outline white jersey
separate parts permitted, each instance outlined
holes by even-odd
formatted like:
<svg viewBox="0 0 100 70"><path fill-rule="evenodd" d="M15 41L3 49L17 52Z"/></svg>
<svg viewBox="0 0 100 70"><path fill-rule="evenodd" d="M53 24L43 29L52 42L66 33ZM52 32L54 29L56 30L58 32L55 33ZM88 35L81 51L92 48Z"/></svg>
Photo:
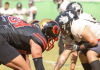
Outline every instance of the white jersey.
<svg viewBox="0 0 100 70"><path fill-rule="evenodd" d="M24 16L27 12L28 11L24 8L23 8L20 10L19 10L16 8L13 9L13 10L15 17L17 17L21 19L24 19Z"/></svg>
<svg viewBox="0 0 100 70"><path fill-rule="evenodd" d="M59 12L60 13L64 12L65 10L66 12L66 8L69 3L69 1L65 0L64 0L57 9Z"/></svg>
<svg viewBox="0 0 100 70"><path fill-rule="evenodd" d="M33 20L33 11L36 11L37 13L37 8L34 6L30 7L28 10L28 14L27 21L28 23Z"/></svg>
<svg viewBox="0 0 100 70"><path fill-rule="evenodd" d="M72 22L71 30L71 34L72 33L75 40L76 41L78 42L85 41L82 37L83 29L84 31L85 26L88 26L90 29L94 34L97 38L98 39L100 39L100 25L98 23L92 22L88 20L80 19L77 20Z"/></svg>
<svg viewBox="0 0 100 70"><path fill-rule="evenodd" d="M13 15L13 13L12 9L9 9L5 10L5 8L0 8L0 13L2 16L6 16Z"/></svg>
<svg viewBox="0 0 100 70"><path fill-rule="evenodd" d="M100 23L97 23L99 22L95 19L94 18L93 16L87 13L82 13L81 15L80 13L79 19L85 20L93 22L97 24L100 24ZM75 40L73 38L73 42L70 36L63 38L63 43L68 44L66 45L75 44ZM83 22L80 23L81 25L82 23ZM91 24L93 24L92 22ZM73 22L74 22L74 21L73 20ZM83 23L83 24L84 24L85 23ZM65 38L66 38L66 39L65 40Z"/></svg>
<svg viewBox="0 0 100 70"><path fill-rule="evenodd" d="M81 15L80 13L79 19L83 19L88 20L95 22L99 22L90 14L86 13L82 13Z"/></svg>

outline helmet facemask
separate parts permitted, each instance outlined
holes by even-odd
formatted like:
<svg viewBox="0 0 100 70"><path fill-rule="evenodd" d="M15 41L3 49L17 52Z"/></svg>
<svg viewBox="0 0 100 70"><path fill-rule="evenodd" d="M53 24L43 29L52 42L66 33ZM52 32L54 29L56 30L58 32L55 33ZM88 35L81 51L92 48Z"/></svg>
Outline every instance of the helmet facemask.
<svg viewBox="0 0 100 70"><path fill-rule="evenodd" d="M48 48L45 50L47 51L51 50L54 46L55 41L58 41L58 37L56 38L52 38L54 37L48 39ZM50 43L50 41L51 41L51 42Z"/></svg>
<svg viewBox="0 0 100 70"><path fill-rule="evenodd" d="M62 24L62 29L64 30L61 30L64 35L68 36L72 33L70 33L71 29L72 21L69 21L63 25Z"/></svg>

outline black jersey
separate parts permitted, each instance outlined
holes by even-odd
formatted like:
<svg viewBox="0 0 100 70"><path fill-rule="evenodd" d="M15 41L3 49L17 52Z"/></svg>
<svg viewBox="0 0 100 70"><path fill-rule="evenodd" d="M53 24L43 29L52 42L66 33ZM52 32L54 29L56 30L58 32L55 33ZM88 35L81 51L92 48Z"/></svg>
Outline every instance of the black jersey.
<svg viewBox="0 0 100 70"><path fill-rule="evenodd" d="M47 43L46 39L43 34L40 30L41 29L36 28L36 27L31 25L20 19L15 17L9 16L0 16L0 33L6 40L10 45L14 47L21 52L26 53L30 52L30 48L29 43L30 39L31 39L36 43L41 46L42 50L44 51L46 49Z"/></svg>

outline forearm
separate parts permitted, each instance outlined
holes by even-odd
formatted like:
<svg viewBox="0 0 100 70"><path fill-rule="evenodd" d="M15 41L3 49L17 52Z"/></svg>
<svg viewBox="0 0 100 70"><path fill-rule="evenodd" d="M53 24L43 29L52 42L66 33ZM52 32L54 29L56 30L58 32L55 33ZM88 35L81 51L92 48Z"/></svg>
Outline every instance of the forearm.
<svg viewBox="0 0 100 70"><path fill-rule="evenodd" d="M54 69L55 70L59 70L64 64L66 60L66 58L62 55L60 55L58 59L57 63Z"/></svg>
<svg viewBox="0 0 100 70"><path fill-rule="evenodd" d="M96 47L98 45L93 46L89 43L82 43L84 44L80 45L80 50L88 49L89 48Z"/></svg>
<svg viewBox="0 0 100 70"><path fill-rule="evenodd" d="M54 69L55 70L59 70L64 64L69 56L69 55L71 51L69 50L67 50L63 52L58 59L57 63Z"/></svg>
<svg viewBox="0 0 100 70"><path fill-rule="evenodd" d="M74 70L75 68L76 63L78 55L78 54L77 50L76 52L71 53L71 65L70 70Z"/></svg>

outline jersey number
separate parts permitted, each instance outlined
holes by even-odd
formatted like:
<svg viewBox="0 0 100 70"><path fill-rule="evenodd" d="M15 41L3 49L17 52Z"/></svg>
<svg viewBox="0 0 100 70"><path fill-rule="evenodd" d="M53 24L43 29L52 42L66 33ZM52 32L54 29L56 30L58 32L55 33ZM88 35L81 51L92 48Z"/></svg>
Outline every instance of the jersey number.
<svg viewBox="0 0 100 70"><path fill-rule="evenodd" d="M31 26L31 25L26 23L20 19L16 17L12 17L10 16L8 17L10 22L10 23L14 25L15 28L27 26Z"/></svg>

